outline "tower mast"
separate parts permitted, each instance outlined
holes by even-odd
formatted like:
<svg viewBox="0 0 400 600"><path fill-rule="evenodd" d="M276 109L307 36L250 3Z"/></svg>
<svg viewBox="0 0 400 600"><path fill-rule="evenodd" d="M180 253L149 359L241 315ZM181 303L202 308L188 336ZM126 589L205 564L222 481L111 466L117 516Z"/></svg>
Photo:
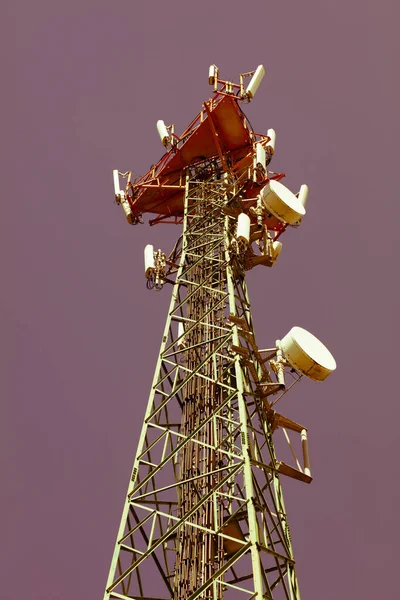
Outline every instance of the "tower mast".
<svg viewBox="0 0 400 600"><path fill-rule="evenodd" d="M303 375L322 381L337 366L330 352L311 334L296 326L267 350L257 348L244 272L258 265L273 267L281 249L280 237L288 226L298 226L305 213L306 185L295 196L279 182L285 176L267 170L274 151L275 133L271 129L266 136L253 132L238 104L252 99L264 73L263 66L240 76L240 84L220 80L215 64L209 70L209 82L214 88L214 98L204 103L202 110L180 138L160 120L156 126L167 152L156 166L133 183L130 174L114 172L115 196L130 224L141 222L143 212L156 214L150 223L172 222L183 225L183 232L169 256L149 245L145 250L145 269L148 288L160 289L168 283L173 287L171 300L107 582L104 599L175 600L256 598L296 600L300 598L290 534L280 480L282 474L309 483L311 479L306 428L276 412L274 405ZM294 466L276 459L274 435L280 428L284 433L294 458ZM299 435L300 455L298 459L288 433ZM120 190L120 175L126 178L125 191Z"/></svg>

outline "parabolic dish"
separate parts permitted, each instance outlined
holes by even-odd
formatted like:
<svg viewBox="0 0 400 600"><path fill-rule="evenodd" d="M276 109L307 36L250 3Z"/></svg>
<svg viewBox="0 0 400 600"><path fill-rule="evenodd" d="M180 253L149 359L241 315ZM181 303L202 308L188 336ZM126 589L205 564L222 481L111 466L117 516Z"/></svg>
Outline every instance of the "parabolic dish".
<svg viewBox="0 0 400 600"><path fill-rule="evenodd" d="M302 328L295 325L281 341L281 347L289 364L295 369L312 380L319 381L323 381L330 373L336 369L336 361L330 352L314 335Z"/></svg>
<svg viewBox="0 0 400 600"><path fill-rule="evenodd" d="M302 203L291 191L278 181L270 180L261 191L261 198L268 212L284 223L291 225L298 223L302 216L304 216L306 211Z"/></svg>

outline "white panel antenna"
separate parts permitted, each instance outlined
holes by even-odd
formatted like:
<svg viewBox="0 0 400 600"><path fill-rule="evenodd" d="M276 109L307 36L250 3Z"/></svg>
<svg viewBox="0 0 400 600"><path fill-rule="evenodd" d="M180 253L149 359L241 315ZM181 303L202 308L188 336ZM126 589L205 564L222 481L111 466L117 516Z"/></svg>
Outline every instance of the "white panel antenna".
<svg viewBox="0 0 400 600"><path fill-rule="evenodd" d="M271 147L274 152L275 150L276 138L276 134L275 130L271 128L272 129L268 129L267 134L270 139L270 140L266 145L267 149L269 147Z"/></svg>
<svg viewBox="0 0 400 600"><path fill-rule="evenodd" d="M307 201L309 188L308 187L306 184L302 184L304 185L301 185L299 192L297 195L297 196L303 207L305 207Z"/></svg>
<svg viewBox="0 0 400 600"><path fill-rule="evenodd" d="M262 144L260 142L256 143L256 152L255 156L256 162L256 167L261 167L265 172L266 168L266 153L265 149Z"/></svg>
<svg viewBox="0 0 400 600"><path fill-rule="evenodd" d="M181 320L178 324L178 338L177 345L179 349L183 348L185 345L185 339L184 332L185 334L184 325L182 321Z"/></svg>
<svg viewBox="0 0 400 600"><path fill-rule="evenodd" d="M153 245L149 244L145 247L144 251L145 273L146 277L149 278L154 271L155 269L154 253L154 249Z"/></svg>
<svg viewBox="0 0 400 600"><path fill-rule="evenodd" d="M249 242L250 236L250 220L249 216L245 213L240 213L238 217L237 230L237 234L236 238L239 243L241 242L247 246Z"/></svg>
<svg viewBox="0 0 400 600"><path fill-rule="evenodd" d="M218 67L214 64L209 67L209 75L208 80L210 85L215 85L216 81L218 78Z"/></svg>
<svg viewBox="0 0 400 600"><path fill-rule="evenodd" d="M265 74L265 69L263 65L259 65L255 71L247 87L245 92L245 96L250 100L254 98L256 92Z"/></svg>
<svg viewBox="0 0 400 600"><path fill-rule="evenodd" d="M278 241L273 241L271 245L271 261L272 265L275 263L279 256L281 252L282 248L282 243Z"/></svg>
<svg viewBox="0 0 400 600"><path fill-rule="evenodd" d="M121 197L123 197L123 191L121 191L120 186L119 177L119 173L117 169L114 169L113 172L114 190L115 194L115 198L118 204L119 203L121 202Z"/></svg>
<svg viewBox="0 0 400 600"><path fill-rule="evenodd" d="M157 129L160 139L164 147L167 147L171 140L171 136L163 120L158 120L157 123Z"/></svg>

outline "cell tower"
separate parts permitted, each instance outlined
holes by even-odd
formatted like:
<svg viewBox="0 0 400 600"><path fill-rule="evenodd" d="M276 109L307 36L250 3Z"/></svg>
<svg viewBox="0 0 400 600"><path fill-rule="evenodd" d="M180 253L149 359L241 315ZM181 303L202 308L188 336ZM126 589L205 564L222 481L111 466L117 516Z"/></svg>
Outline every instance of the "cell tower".
<svg viewBox="0 0 400 600"><path fill-rule="evenodd" d="M142 222L143 213L155 214L149 224L168 223L183 224L183 231L169 256L149 245L145 249L145 272L148 289L161 289L166 283L172 286L171 301L106 586L104 599L173 600L300 599L290 533L281 485L281 474L310 484L311 478L306 428L277 412L274 406L304 376L322 382L336 367L333 356L312 334L297 326L266 350L257 347L244 272L257 266L273 267L282 249L280 238L288 227L298 227L304 215L308 189L304 184L295 195L280 182L284 175L268 169L275 147L275 133L271 128L266 135L254 133L239 104L252 100L264 74L264 66L240 76L240 84L221 80L216 65L210 66L209 79L214 95L180 137L162 121L157 122L158 133L167 152L143 177L133 180L131 174L114 171L115 197L130 224ZM274 440L280 431L288 442L293 464L277 459ZM126 179L125 191L120 189L120 177Z"/></svg>

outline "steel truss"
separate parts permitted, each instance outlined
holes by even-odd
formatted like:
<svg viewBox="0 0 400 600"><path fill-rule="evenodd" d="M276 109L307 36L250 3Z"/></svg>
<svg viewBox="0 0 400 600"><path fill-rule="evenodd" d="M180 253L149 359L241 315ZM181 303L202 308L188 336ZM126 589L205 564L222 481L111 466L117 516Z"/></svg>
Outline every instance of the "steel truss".
<svg viewBox="0 0 400 600"><path fill-rule="evenodd" d="M192 172L186 178L184 226L179 263L159 355L113 556L104 599L172 599L177 600L254 598L300 600L289 530L272 437L272 427L260 389L273 383L265 364L254 350L254 334L242 256L232 246L236 220L225 209L227 193L236 191L232 182L230 190L215 170L204 179L204 172Z"/></svg>

